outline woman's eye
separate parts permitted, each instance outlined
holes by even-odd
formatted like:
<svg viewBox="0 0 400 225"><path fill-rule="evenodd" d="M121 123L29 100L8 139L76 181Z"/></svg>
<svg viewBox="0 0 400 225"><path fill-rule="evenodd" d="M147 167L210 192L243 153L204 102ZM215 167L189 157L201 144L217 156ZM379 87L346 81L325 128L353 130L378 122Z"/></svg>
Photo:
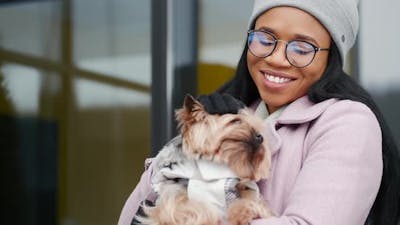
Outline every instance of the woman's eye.
<svg viewBox="0 0 400 225"><path fill-rule="evenodd" d="M306 55L312 52L313 51L307 50L306 50L298 48L299 49L295 49L296 54L302 55Z"/></svg>
<svg viewBox="0 0 400 225"><path fill-rule="evenodd" d="M267 40L260 40L260 43L264 46L273 46L275 43L273 41Z"/></svg>
<svg viewBox="0 0 400 225"><path fill-rule="evenodd" d="M295 54L302 55L306 55L310 53L314 52L314 50L308 43L302 42L295 42L297 41L293 42L289 45L289 51L291 51L295 53Z"/></svg>

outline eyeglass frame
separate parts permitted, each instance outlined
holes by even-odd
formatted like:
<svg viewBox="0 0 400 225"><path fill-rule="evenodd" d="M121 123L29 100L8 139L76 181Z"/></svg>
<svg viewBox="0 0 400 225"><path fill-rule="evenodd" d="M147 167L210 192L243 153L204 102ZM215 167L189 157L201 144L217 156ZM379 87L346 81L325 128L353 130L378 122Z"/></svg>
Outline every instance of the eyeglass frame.
<svg viewBox="0 0 400 225"><path fill-rule="evenodd" d="M321 48L307 41L298 39L294 39L289 41L282 40L277 38L274 34L268 31L262 30L257 30L253 29L247 31L247 39L246 44L248 48L248 49L253 56L260 58L265 58L273 54L277 46L277 42L282 42L286 44L285 51L285 57L288 62L293 66L297 68L303 68L309 65L313 62L317 52L322 51L328 51L331 49L329 48ZM309 44L314 50L314 54L312 58L309 63L304 66L299 66L293 65L289 59L288 60L287 48L290 43L291 43L295 41L302 42ZM274 39L274 47L270 53L264 56L258 56L254 53L252 51L249 45L249 38L250 34L255 32L260 32L265 33L272 36Z"/></svg>

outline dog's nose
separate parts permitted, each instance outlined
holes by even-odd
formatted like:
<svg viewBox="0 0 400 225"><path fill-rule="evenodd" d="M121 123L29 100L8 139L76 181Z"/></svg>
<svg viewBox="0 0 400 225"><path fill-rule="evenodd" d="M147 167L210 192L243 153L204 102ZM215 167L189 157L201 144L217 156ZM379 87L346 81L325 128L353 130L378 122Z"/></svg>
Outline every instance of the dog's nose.
<svg viewBox="0 0 400 225"><path fill-rule="evenodd" d="M258 149L261 144L262 144L263 140L263 136L260 134L256 134L253 138L252 143L254 150Z"/></svg>
<svg viewBox="0 0 400 225"><path fill-rule="evenodd" d="M256 134L255 137L255 141L260 144L263 142L263 136L260 134Z"/></svg>

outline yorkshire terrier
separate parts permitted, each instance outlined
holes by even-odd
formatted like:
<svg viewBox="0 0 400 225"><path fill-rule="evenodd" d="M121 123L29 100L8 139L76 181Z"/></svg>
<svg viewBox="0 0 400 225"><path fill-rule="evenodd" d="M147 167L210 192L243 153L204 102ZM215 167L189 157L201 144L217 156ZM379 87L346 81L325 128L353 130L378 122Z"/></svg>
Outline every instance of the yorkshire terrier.
<svg viewBox="0 0 400 225"><path fill-rule="evenodd" d="M155 225L218 225L227 222L232 225L246 225L254 219L270 217L271 213L259 193L258 188L255 182L268 177L270 165L270 153L261 132L263 122L247 109L242 109L236 114L211 115L206 112L203 105L191 96L186 96L183 107L176 112L176 117L180 127L181 135L174 139L162 149L153 162L152 186L158 196L154 206L143 206L146 217L137 217L142 224Z"/></svg>

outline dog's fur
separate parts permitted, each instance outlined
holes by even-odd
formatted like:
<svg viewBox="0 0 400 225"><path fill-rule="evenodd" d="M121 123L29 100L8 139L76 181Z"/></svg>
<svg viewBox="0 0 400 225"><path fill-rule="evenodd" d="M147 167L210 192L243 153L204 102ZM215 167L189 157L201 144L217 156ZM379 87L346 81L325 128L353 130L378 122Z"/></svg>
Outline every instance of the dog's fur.
<svg viewBox="0 0 400 225"><path fill-rule="evenodd" d="M260 133L262 121L247 110L242 110L237 114L212 115L207 113L202 105L191 96L187 96L184 101L184 107L176 112L176 117L181 129L182 143L182 151L177 151L176 148L167 147L160 152L156 159L153 175L157 176L157 168L172 162L172 160L183 162L188 159L204 159L227 165L239 177L240 181L236 187L241 197L229 204L225 217L231 225L247 225L252 219L269 217L271 214L258 192L248 188L246 182L259 180L269 176L270 154ZM148 218L138 218L143 224L156 225L214 225L221 224L221 215L217 213L212 205L188 198L185 186L175 180L169 180L163 176L154 179L163 184L158 191L159 196L154 207L143 206ZM157 162L157 158L162 158L164 162Z"/></svg>

